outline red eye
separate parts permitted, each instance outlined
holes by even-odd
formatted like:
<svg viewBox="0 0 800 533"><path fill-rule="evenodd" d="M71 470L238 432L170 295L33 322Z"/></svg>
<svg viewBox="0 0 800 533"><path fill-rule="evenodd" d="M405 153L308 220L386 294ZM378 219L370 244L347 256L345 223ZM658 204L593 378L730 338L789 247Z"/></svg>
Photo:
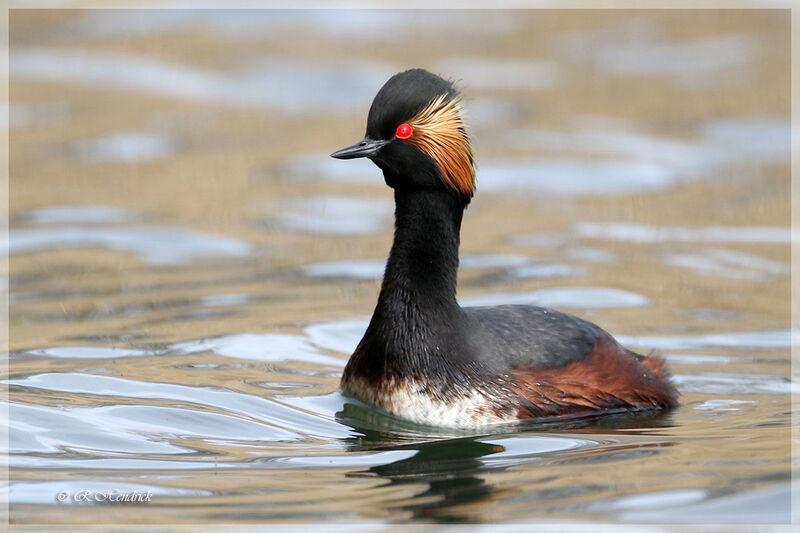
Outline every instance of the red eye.
<svg viewBox="0 0 800 533"><path fill-rule="evenodd" d="M396 137L400 139L405 139L409 138L413 134L413 130L411 126L407 123L403 123L397 127L396 132Z"/></svg>

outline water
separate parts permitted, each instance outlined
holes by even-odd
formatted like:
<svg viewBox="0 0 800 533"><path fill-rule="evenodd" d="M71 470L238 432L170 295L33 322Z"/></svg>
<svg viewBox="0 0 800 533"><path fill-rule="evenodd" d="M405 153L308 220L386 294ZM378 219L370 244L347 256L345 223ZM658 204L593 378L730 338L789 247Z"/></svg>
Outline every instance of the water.
<svg viewBox="0 0 800 533"><path fill-rule="evenodd" d="M10 517L13 524L320 523L347 531L415 523L500 522L563 531L571 523L684 524L786 524L790 520L792 396L800 386L791 373L788 17L778 12L594 12L548 11L428 12L191 10L37 11L11 12L10 339L8 374L10 427ZM459 298L463 304L533 303L564 309L597 322L634 350L663 352L681 394L681 406L671 412L464 431L411 425L339 394L337 382L374 306L392 229L392 195L370 162L336 162L326 155L361 138L368 103L388 75L410 66L424 66L462 81L479 166L478 191L464 218ZM114 503L121 495L150 501Z"/></svg>

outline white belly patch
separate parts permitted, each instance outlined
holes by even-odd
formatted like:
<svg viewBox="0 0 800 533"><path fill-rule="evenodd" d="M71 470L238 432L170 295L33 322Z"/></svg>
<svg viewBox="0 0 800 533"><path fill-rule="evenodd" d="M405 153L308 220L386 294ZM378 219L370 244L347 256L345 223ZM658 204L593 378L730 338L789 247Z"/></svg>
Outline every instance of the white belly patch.
<svg viewBox="0 0 800 533"><path fill-rule="evenodd" d="M456 389L443 396L431 393L430 388L414 380L387 382L378 387L370 386L362 379L355 377L350 377L343 381L341 386L344 393L377 406L396 416L421 424L443 427L474 428L501 423L517 422L518 409L510 405L501 405L479 390Z"/></svg>

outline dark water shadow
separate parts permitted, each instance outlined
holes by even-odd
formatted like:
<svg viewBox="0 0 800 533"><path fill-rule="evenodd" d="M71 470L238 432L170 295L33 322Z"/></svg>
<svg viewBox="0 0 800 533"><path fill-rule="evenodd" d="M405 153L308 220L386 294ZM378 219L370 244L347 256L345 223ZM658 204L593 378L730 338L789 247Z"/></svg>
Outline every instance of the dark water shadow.
<svg viewBox="0 0 800 533"><path fill-rule="evenodd" d="M347 477L374 477L386 479L389 485L418 485L421 490L410 498L387 502L387 508L394 515L399 511L410 512L415 520L449 523L473 522L479 507L514 495L517 489L493 485L487 475L525 464L540 461L555 462L560 455L566 460L577 460L593 450L600 451L609 444L619 445L628 436L646 432L652 434L652 428L667 428L672 425L670 413L656 412L625 413L568 420L498 426L473 430L429 427L411 423L355 400L347 399L342 410L336 413L337 421L352 428L355 434L341 441L348 451L413 450L413 455L397 461L347 473ZM513 443L515 450L511 453L505 444Z"/></svg>
<svg viewBox="0 0 800 533"><path fill-rule="evenodd" d="M416 452L412 457L383 465L373 466L367 470L348 473L349 477L378 477L388 480L388 485L414 484L424 488L410 498L388 506L393 511L409 511L415 519L424 519L450 523L470 521L469 513L462 511L461 506L486 503L500 499L501 493L499 489L486 481L480 474L505 469L488 467L480 458L504 451L504 446L482 442L471 437L416 444Z"/></svg>
<svg viewBox="0 0 800 533"><path fill-rule="evenodd" d="M344 406L335 415L337 421L354 429L358 435L347 439L342 442L348 451L359 451L379 449L389 449L410 444L437 440L480 436L536 433L545 436L551 433L565 433L615 436L613 435L663 434L657 430L668 430L676 425L673 419L674 410L652 410L606 414L568 418L535 419L517 424L504 424L471 429L440 427L417 424L395 416L375 407L346 396Z"/></svg>

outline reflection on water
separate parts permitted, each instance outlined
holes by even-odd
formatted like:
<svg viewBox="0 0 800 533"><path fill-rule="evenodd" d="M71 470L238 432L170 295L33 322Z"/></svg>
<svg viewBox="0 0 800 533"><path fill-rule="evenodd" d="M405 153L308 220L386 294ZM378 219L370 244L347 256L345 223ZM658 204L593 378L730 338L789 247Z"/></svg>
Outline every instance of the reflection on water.
<svg viewBox="0 0 800 533"><path fill-rule="evenodd" d="M631 307L647 305L649 301L646 297L627 291L612 288L594 287L571 288L567 287L557 287L526 292L519 292L507 294L493 294L459 300L462 305L475 306L485 306L515 304L537 305L547 307L572 307L576 308L615 307Z"/></svg>
<svg viewBox="0 0 800 533"><path fill-rule="evenodd" d="M9 252L13 254L50 248L77 247L101 247L129 251L140 255L149 264L168 264L185 262L200 256L229 255L246 255L251 249L250 245L235 239L220 237L204 233L176 228L154 226L106 227L66 227L39 229L18 229L9 234Z"/></svg>
<svg viewBox="0 0 800 533"><path fill-rule="evenodd" d="M663 337L648 336L644 337L622 336L617 337L621 342L639 346L649 346L665 350L686 349L695 349L708 347L773 348L789 348L792 344L792 333L786 330L776 330L774 331L735 332L720 334L691 335Z"/></svg>
<svg viewBox="0 0 800 533"><path fill-rule="evenodd" d="M309 197L284 199L277 208L280 214L278 224L287 229L309 232L348 235L377 232L383 227L388 226L392 209L391 204L384 200L351 198L351 197L332 196L320 197L313 196Z"/></svg>
<svg viewBox="0 0 800 533"><path fill-rule="evenodd" d="M580 223L575 226L576 233L581 236L603 239L611 239L632 242L653 243L675 241L697 241L741 243L745 244L760 243L788 244L791 239L791 229L787 227L739 227L729 226L725 227L717 226L693 228L683 227L648 226L639 224L611 223Z"/></svg>
<svg viewBox="0 0 800 533"><path fill-rule="evenodd" d="M140 214L130 210L103 206L51 206L33 210L16 215L16 220L38 224L45 224L84 223L88 224L117 223L133 221L140 219Z"/></svg>
<svg viewBox="0 0 800 533"><path fill-rule="evenodd" d="M605 492L604 485L563 485L550 475L538 475L528 480L528 491L498 487L489 481L494 477L524 465L544 466L552 462L564 464L585 462L586 457L595 462L602 453L606 459L613 455L632 455L614 434L615 429L626 428L633 421L634 428L661 427L665 419L663 415L628 415L536 425L537 433L517 433L508 428L492 436L470 436L402 444L403 435L407 440L414 430L401 421L376 419L375 415L354 404L346 404L344 410L338 414L340 420L356 429L359 435L348 440L348 445L355 449L381 449L410 450L414 453L394 461L346 474L353 477L378 477L388 479L391 486L415 486L415 494L408 500L397 504L397 508L411 512L413 517L448 522L467 522L476 520L476 515L463 506L470 504L487 504L499 500L547 502ZM670 443L659 443L663 447Z"/></svg>
<svg viewBox="0 0 800 533"><path fill-rule="evenodd" d="M701 249L696 254L682 253L672 253L666 255L665 260L667 264L675 265L690 269L703 274L722 276L737 279L764 280L789 274L788 264L771 260L752 254L720 249Z"/></svg>
<svg viewBox="0 0 800 533"><path fill-rule="evenodd" d="M12 11L10 59L10 365L3 382L10 390L11 519L16 523L223 523L308 521L353 527L416 522L531 522L781 523L789 520L791 395L799 389L790 372L789 245L788 17L777 12L469 11L279 11L187 10ZM370 99L389 74L419 64L461 82L478 164L478 193L465 213L458 298L463 305L526 304L553 306L587 317L637 351L662 350L681 394L681 407L669 413L639 413L466 431L413 425L337 392L342 368L363 334L374 306L392 231L393 196L369 160L343 165L327 154L362 137ZM151 491L150 504L96 505L75 499L78 493Z"/></svg>
<svg viewBox="0 0 800 533"><path fill-rule="evenodd" d="M111 36L148 35L200 26L222 34L225 39L235 38L243 35L269 33L289 29L293 32L309 32L313 34L327 34L332 37L371 41L378 37L393 43L397 41L405 42L405 31L411 23L417 32L440 32L443 26L453 24L473 35L480 35L509 32L522 27L512 12L494 12L490 18L466 11L430 10L425 17L419 17L417 12L398 10L387 11L339 10L333 17L328 10L305 10L301 13L284 10L245 10L231 9L171 10L159 9L155 10L138 10L132 13L118 12L90 12L76 20L66 21L60 26L71 39L78 34L81 40L89 40Z"/></svg>
<svg viewBox="0 0 800 533"><path fill-rule="evenodd" d="M384 79L393 74L392 66L377 64L353 64L346 68L322 63L300 64L277 60L253 66L236 76L224 75L147 58L97 53L55 52L50 50L20 49L10 55L10 74L18 79L39 80L54 82L74 82L120 90L132 90L164 96L211 102L224 105L248 105L283 111L306 112L310 109L327 110L356 105L372 97L376 87L375 80Z"/></svg>
<svg viewBox="0 0 800 533"><path fill-rule="evenodd" d="M559 38L559 45L566 57L583 62L612 76L654 76L689 89L699 89L735 83L747 83L748 66L765 52L758 41L752 33L731 33L676 42L670 41L664 27L645 19L633 17L604 28L568 33Z"/></svg>
<svg viewBox="0 0 800 533"><path fill-rule="evenodd" d="M167 155L173 151L170 141L161 136L145 132L120 132L111 135L77 142L74 148L79 157L89 161L106 163L115 161L124 162L149 161L159 159Z"/></svg>
<svg viewBox="0 0 800 533"><path fill-rule="evenodd" d="M558 66L555 62L549 61L514 58L503 59L495 58L489 59L473 57L451 57L436 63L434 70L438 72L458 72L460 81L470 87L483 89L502 90L527 90L548 89L557 87L560 83Z"/></svg>
<svg viewBox="0 0 800 533"><path fill-rule="evenodd" d="M737 118L707 122L698 128L702 134L689 139L662 137L641 132L635 125L600 117L574 117L575 128L564 132L533 129L512 130L497 136L496 143L525 149L538 148L550 152L569 151L571 147L580 146L582 153L615 158L611 159L581 161L575 160L537 159L490 163L489 171L490 181L483 180L482 185L491 188L536 188L561 193L617 194L631 190L658 189L700 177L720 179L733 163L770 163L785 161L790 149L789 122L762 119L752 120Z"/></svg>
<svg viewBox="0 0 800 533"><path fill-rule="evenodd" d="M188 353L204 351L211 351L217 354L238 358L253 359L264 361L281 361L294 359L300 361L322 365L344 366L345 360L323 355L300 336L285 334L239 334L232 336L199 340L174 345L170 348L179 352Z"/></svg>
<svg viewBox="0 0 800 533"><path fill-rule="evenodd" d="M415 454L411 457L383 465L371 467L367 472L352 472L348 475L372 475L387 479L391 485L413 484L427 486L426 490L417 493L409 500L397 506L404 511L410 511L414 518L436 518L447 522L456 521L468 521L469 517L449 510L463 505L491 501L496 499L496 490L478 475L489 470L480 460L483 456L502 450L501 446L470 440L448 440L428 443L418 447Z"/></svg>

